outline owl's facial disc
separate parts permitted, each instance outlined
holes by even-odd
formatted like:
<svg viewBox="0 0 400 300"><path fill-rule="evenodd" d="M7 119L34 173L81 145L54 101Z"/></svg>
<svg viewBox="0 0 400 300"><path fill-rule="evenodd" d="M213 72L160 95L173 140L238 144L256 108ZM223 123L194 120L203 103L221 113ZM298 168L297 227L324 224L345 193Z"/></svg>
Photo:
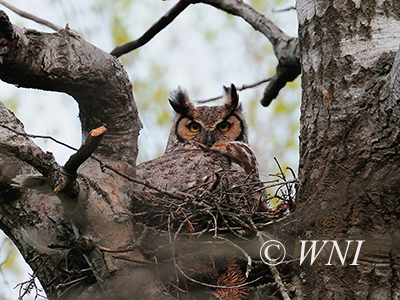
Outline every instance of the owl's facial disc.
<svg viewBox="0 0 400 300"><path fill-rule="evenodd" d="M176 130L176 135L181 139L185 141L189 141L200 142L200 138L203 133L203 129L201 124L192 120L187 117L183 117L179 122L177 125Z"/></svg>
<svg viewBox="0 0 400 300"><path fill-rule="evenodd" d="M243 125L240 119L235 115L231 115L231 116L221 122L216 126L220 137L216 142L224 142L242 140L243 131Z"/></svg>
<svg viewBox="0 0 400 300"><path fill-rule="evenodd" d="M224 142L228 142L237 140L241 140L243 131L242 124L240 120L237 116L233 115L225 119L221 119L213 124L200 122L202 121L197 122L192 119L187 117L183 117L178 123L176 129L176 134L181 140L191 142L198 143L203 145L209 148L213 146L214 144Z"/></svg>

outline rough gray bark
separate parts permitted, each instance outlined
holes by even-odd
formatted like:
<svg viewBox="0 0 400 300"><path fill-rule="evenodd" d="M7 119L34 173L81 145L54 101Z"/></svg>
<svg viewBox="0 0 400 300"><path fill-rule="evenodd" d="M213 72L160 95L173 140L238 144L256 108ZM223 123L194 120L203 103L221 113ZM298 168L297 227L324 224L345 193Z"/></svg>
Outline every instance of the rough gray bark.
<svg viewBox="0 0 400 300"><path fill-rule="evenodd" d="M298 1L297 6L300 26L299 35L302 66L302 94L300 145L300 179L302 184L298 194L298 202L305 205L304 211L299 213L296 227L291 229L304 239L365 239L360 266L336 266L315 265L310 268L301 268L304 280L301 285L302 295L308 299L398 299L400 292L400 258L398 250L400 243L400 169L399 90L399 58L400 14L399 1Z"/></svg>

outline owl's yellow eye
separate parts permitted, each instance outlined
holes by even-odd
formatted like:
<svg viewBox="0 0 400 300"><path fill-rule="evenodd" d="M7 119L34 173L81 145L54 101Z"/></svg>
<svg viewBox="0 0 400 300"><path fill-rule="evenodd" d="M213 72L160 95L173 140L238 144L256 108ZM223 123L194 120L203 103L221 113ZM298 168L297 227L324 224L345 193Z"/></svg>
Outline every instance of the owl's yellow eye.
<svg viewBox="0 0 400 300"><path fill-rule="evenodd" d="M229 130L230 128L230 124L227 122L220 122L222 123L218 124L218 129L223 132L225 132Z"/></svg>
<svg viewBox="0 0 400 300"><path fill-rule="evenodd" d="M199 132L201 127L198 123L194 122L190 123L188 127L191 132Z"/></svg>

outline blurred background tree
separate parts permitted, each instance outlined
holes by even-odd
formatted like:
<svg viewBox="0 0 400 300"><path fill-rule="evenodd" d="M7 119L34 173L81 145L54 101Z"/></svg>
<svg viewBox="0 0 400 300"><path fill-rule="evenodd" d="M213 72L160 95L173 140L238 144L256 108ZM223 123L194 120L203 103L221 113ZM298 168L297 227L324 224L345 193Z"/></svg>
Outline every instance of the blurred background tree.
<svg viewBox="0 0 400 300"><path fill-rule="evenodd" d="M241 19L229 15L210 6L200 4L190 6L171 24L146 45L122 57L122 61L132 81L135 98L143 126L139 141L139 162L151 159L163 154L171 123L172 111L167 100L169 92L179 85L186 89L193 100L208 99L222 94L222 86L233 83L238 87L267 78L274 74L277 62L270 43L266 38ZM87 40L108 53L116 46L139 37L175 3L171 1L103 0L76 1L46 0L27 1L13 0L12 5L63 27L67 24ZM283 167L289 166L297 171L298 157L298 147L300 91L299 78L286 86L268 108L264 108L259 104L265 85L240 92L240 97L250 126L250 143L257 155L263 180L269 180L268 174L278 172L273 156L277 158ZM22 89L0 82L0 100L15 113L24 124L28 133L51 136L72 146L79 147L81 139L77 103L64 94ZM16 258L17 251L1 233L0 246L0 299L17 299L18 289L12 289L18 283L29 279L27 267L21 258ZM297 22L295 9L277 12L273 10L294 6L294 0L252 0L248 3L272 20L280 28L291 36L297 36ZM54 153L59 163L63 164L73 152L69 149L46 139L35 139L36 143L46 150ZM20 26L49 32L53 30L16 15L4 7L0 7L10 16L12 22Z"/></svg>

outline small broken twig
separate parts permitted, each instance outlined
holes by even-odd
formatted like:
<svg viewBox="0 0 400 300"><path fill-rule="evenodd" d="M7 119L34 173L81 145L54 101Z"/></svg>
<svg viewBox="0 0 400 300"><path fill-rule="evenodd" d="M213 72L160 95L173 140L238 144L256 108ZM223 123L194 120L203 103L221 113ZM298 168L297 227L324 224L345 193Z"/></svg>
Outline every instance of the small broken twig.
<svg viewBox="0 0 400 300"><path fill-rule="evenodd" d="M91 131L85 141L81 146L76 153L71 156L67 162L64 167L63 166L58 174L57 174L54 186L54 192L58 193L62 191L76 179L77 174L77 170L81 165L85 161L89 158L96 149L100 143L103 136L107 129L103 126L102 126Z"/></svg>
<svg viewBox="0 0 400 300"><path fill-rule="evenodd" d="M102 138L104 134L107 130L103 125L91 131L85 141L81 146L77 152L71 156L67 162L64 167L65 171L71 174L74 174L82 163L87 160L96 149L100 143Z"/></svg>
<svg viewBox="0 0 400 300"><path fill-rule="evenodd" d="M54 138L54 137L46 135L42 135L26 134L26 136L32 138L36 138L49 139L56 143L66 147L72 150L77 151L78 151L78 149L67 144ZM6 127L4 126L2 125L2 127ZM7 129L9 129L8 127Z"/></svg>
<svg viewBox="0 0 400 300"><path fill-rule="evenodd" d="M276 9L272 8L272 12L276 13L285 12L293 10L296 10L296 7L295 6L291 6L286 8L280 9Z"/></svg>

